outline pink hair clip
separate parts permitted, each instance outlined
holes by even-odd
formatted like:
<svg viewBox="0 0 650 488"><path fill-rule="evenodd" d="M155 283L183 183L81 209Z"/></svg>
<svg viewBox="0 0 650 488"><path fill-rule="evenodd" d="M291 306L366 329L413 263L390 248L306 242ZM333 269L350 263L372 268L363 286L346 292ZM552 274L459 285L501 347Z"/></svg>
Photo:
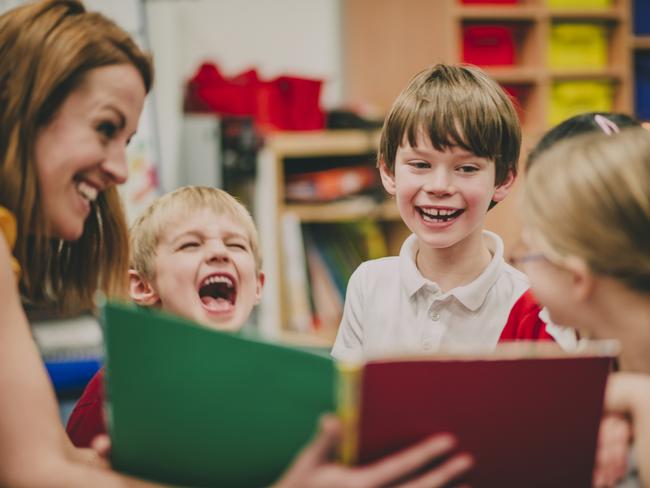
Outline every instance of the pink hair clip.
<svg viewBox="0 0 650 488"><path fill-rule="evenodd" d="M594 116L594 120L596 123L607 136L611 135L614 133L619 133L620 131L618 126L614 122L603 116L599 114Z"/></svg>

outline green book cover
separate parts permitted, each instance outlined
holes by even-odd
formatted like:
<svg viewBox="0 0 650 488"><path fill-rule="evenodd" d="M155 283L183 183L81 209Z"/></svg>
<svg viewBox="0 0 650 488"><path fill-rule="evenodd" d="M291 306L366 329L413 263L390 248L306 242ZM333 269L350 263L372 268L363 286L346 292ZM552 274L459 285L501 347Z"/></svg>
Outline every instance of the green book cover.
<svg viewBox="0 0 650 488"><path fill-rule="evenodd" d="M332 359L321 352L283 346L243 335L216 331L160 312L129 305L110 303L103 306L102 317L106 348L106 389L109 430L112 441L112 462L116 469L153 480L186 486L263 487L275 481L314 434L320 414L334 411L336 367Z"/></svg>

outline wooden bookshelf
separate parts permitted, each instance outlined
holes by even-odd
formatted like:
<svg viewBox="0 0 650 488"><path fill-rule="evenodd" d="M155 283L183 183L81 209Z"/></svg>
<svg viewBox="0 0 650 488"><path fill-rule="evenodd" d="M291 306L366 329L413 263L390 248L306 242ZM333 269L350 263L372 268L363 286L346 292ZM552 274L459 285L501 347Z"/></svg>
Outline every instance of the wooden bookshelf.
<svg viewBox="0 0 650 488"><path fill-rule="evenodd" d="M368 219L378 223L384 233L385 243L391 253L397 253L407 230L401 220L394 201L385 196L383 200L372 196L352 196L325 203L296 203L287 201L285 195L285 181L289 159L301 159L301 170L310 171L309 162L311 158L331 157L335 166L337 157L357 157L366 164L374 164L379 138L379 131L350 130L310 132L281 132L268 134L258 160L258 172L256 188L255 220L258 224L267 280L262 302L260 322L266 329L280 331L279 340L311 346L322 347L331 346L335 337L335 324L326 324L319 330L304 331L290 330L292 305L290 294L291 286L288 282L290 273L289 267L295 264L286 254L287 243L283 231L283 220L288 216L297 219L300 224L337 224L354 222Z"/></svg>
<svg viewBox="0 0 650 488"><path fill-rule="evenodd" d="M632 90L630 42L630 0L614 0L610 8L549 8L545 0L521 0L515 4L465 4L458 0L401 0L399 13L395 8L393 0L348 0L343 3L344 65L346 97L350 103L370 104L386 110L413 74L430 65L440 62L462 63L462 31L464 25L477 23L513 25L518 49L515 65L506 67L483 67L499 83L526 86L534 95L525 99L523 129L530 133L541 133L548 128L547 113L552 82L563 80L606 80L614 82L615 90L613 111L630 112L632 108ZM582 69L560 70L547 66L550 27L558 21L596 22L605 26L608 32L609 64L601 69ZM647 45L648 38L633 38L634 47ZM382 53L381 62L367 63L377 53Z"/></svg>

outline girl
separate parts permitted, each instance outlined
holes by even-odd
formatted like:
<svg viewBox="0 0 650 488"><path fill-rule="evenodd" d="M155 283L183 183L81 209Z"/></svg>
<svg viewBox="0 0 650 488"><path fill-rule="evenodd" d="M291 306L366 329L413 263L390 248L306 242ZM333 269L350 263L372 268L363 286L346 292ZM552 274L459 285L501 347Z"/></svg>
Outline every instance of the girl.
<svg viewBox="0 0 650 488"><path fill-rule="evenodd" d="M642 128L628 128L604 138L600 133L573 137L558 143L535 159L526 179L522 211L524 226L524 242L529 250L518 259L529 277L534 294L548 310L552 321L572 326L592 338L617 338L621 344L620 368L623 372L612 376L606 398L606 407L609 411L630 414L634 425L637 461L641 479L646 485L650 484L650 324L650 133Z"/></svg>

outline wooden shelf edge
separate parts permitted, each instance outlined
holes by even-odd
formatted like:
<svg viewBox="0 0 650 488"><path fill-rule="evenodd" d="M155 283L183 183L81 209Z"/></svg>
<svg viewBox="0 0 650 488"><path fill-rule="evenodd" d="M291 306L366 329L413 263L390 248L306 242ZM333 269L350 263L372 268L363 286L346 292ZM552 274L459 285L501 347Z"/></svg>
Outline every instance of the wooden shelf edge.
<svg viewBox="0 0 650 488"><path fill-rule="evenodd" d="M605 79L618 81L628 78L623 70L618 68L588 69L569 69L551 68L549 71L549 76L552 81L562 81L578 79L580 80L589 79Z"/></svg>
<svg viewBox="0 0 650 488"><path fill-rule="evenodd" d="M638 50L650 50L650 34L648 35L636 35L631 37L630 44L630 48Z"/></svg>
<svg viewBox="0 0 650 488"><path fill-rule="evenodd" d="M282 329L279 336L278 341L283 344L300 347L311 347L325 349L330 349L333 347L336 337L336 330L328 331L299 332L287 329Z"/></svg>
<svg viewBox="0 0 650 488"><path fill-rule="evenodd" d="M531 84L539 82L543 72L540 68L532 68L524 66L500 67L502 66L485 66L481 68L491 77L496 81L500 83Z"/></svg>
<svg viewBox="0 0 650 488"><path fill-rule="evenodd" d="M265 138L265 146L269 148L280 157L323 156L370 153L375 152L379 141L379 130L367 130L334 130L291 132L276 132L267 134Z"/></svg>
<svg viewBox="0 0 650 488"><path fill-rule="evenodd" d="M542 11L540 7L528 6L502 6L486 5L484 6L458 6L454 12L455 16L462 21L485 20L527 22L533 22L541 17Z"/></svg>
<svg viewBox="0 0 650 488"><path fill-rule="evenodd" d="M400 216L394 201L390 199L380 203L369 197L359 197L355 198L326 203L302 204L288 203L284 205L284 211L294 213L302 223L331 223L352 221L367 218L386 221L391 221L398 220Z"/></svg>
<svg viewBox="0 0 650 488"><path fill-rule="evenodd" d="M607 8L594 8L590 9L566 8L567 9L559 8L548 9L547 16L552 20L577 20L581 21L596 20L616 22L627 18L629 15L625 10L616 7L614 8L609 7Z"/></svg>

